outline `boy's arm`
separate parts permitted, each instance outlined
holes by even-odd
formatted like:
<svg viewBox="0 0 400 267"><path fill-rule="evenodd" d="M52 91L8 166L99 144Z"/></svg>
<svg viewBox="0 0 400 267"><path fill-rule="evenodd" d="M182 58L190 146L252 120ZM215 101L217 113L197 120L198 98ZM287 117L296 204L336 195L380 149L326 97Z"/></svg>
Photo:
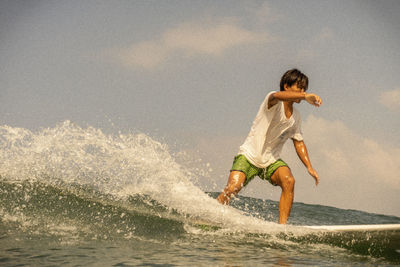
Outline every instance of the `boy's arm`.
<svg viewBox="0 0 400 267"><path fill-rule="evenodd" d="M306 100L308 103L318 107L322 104L322 100L321 99L318 95L310 93L310 94L304 92L284 91L280 91L272 94L271 95L268 100L268 106L269 108L273 106L279 101L291 101Z"/></svg>
<svg viewBox="0 0 400 267"><path fill-rule="evenodd" d="M318 185L319 181L319 177L317 173L313 168L310 161L308 154L307 149L304 142L302 141L298 141L294 139L293 140L293 141L297 154L303 163L306 167L309 173L315 180L315 184Z"/></svg>

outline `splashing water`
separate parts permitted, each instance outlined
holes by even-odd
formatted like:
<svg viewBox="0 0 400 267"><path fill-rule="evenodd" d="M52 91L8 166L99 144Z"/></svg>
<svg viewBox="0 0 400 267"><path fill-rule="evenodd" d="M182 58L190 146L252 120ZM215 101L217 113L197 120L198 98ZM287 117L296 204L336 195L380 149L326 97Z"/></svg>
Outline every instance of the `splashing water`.
<svg viewBox="0 0 400 267"><path fill-rule="evenodd" d="M63 185L69 188L89 188L106 195L119 199L125 199L130 196L137 195L147 195L160 203L185 215L211 222L234 227L248 229L251 224L256 229L262 230L275 228L282 229L275 224L251 218L232 208L220 205L192 183L195 179L194 174L177 163L168 151L167 145L158 142L143 134L130 134L106 135L101 131L92 127L84 129L68 121L53 128L48 128L35 133L25 129L2 126L0 130L1 141L0 146L0 159L3 163L0 172L0 176L10 181L34 181L55 186Z"/></svg>

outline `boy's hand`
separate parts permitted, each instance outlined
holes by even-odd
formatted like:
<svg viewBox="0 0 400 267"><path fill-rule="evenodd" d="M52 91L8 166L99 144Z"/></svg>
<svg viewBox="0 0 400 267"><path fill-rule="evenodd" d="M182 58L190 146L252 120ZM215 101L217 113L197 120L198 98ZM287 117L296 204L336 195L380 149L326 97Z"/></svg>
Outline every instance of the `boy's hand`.
<svg viewBox="0 0 400 267"><path fill-rule="evenodd" d="M316 171L315 171L312 167L308 169L309 174L315 179L315 184L318 185L319 181L319 177Z"/></svg>
<svg viewBox="0 0 400 267"><path fill-rule="evenodd" d="M305 100L310 104L315 105L313 106L320 107L318 106L322 105L322 101L320 97L318 95L312 94L306 94L305 96Z"/></svg>

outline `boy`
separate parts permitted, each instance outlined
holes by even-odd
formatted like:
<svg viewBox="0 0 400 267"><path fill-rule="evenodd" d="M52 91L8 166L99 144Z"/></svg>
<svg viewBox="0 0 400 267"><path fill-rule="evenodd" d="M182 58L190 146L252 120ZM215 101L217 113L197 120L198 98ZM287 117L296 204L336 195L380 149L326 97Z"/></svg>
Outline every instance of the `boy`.
<svg viewBox="0 0 400 267"><path fill-rule="evenodd" d="M295 68L286 72L281 79L279 92L272 91L266 97L260 107L247 138L242 146L240 146L238 154L235 158L230 174L227 185L217 199L222 204L229 204L230 199L235 195L257 175L262 179L267 180L273 185L281 187L282 191L279 206L279 223L284 224L287 222L293 202L294 194L294 185L295 181L291 172L288 166L284 161L280 159L280 153L285 142L290 138L292 139L298 156L305 166L310 174L315 180L315 184L318 185L319 181L318 175L311 165L301 131L301 120L300 115L297 110L293 108L293 103L299 103L305 99L309 104L319 107L322 103L321 98L314 94L305 93L308 86L308 77Z"/></svg>

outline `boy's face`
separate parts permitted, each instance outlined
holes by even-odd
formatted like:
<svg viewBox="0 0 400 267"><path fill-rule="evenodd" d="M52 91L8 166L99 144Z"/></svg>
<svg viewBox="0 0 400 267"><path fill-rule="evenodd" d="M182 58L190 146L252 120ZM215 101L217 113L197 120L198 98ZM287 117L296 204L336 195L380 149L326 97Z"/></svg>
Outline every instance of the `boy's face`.
<svg viewBox="0 0 400 267"><path fill-rule="evenodd" d="M301 92L305 92L305 90L304 89L297 86L297 83L296 83L291 86L289 86L285 84L284 87L285 91ZM302 100L298 100L294 102L299 103L302 102L300 101Z"/></svg>

